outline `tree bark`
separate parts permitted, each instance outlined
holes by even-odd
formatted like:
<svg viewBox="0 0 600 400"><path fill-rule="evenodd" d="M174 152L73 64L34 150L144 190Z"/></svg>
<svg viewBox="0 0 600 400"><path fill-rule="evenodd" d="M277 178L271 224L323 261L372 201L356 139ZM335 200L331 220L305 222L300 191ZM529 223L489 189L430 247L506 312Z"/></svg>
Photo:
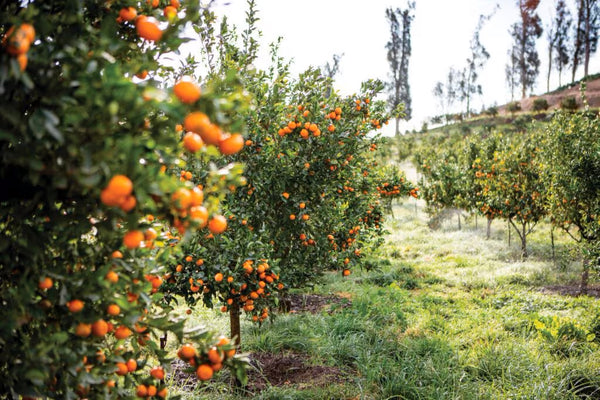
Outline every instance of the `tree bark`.
<svg viewBox="0 0 600 400"><path fill-rule="evenodd" d="M168 337L168 332L165 331L163 336L161 337L160 338L160 346L161 350L164 350L166 346Z"/></svg>
<svg viewBox="0 0 600 400"><path fill-rule="evenodd" d="M236 346L239 350L241 344L241 340L240 317L240 307L238 302L234 301L230 308L230 324L231 338L233 339Z"/></svg>
<svg viewBox="0 0 600 400"><path fill-rule="evenodd" d="M492 218L487 218L486 236L486 240L487 238L489 240L491 237L491 227L493 220Z"/></svg>
<svg viewBox="0 0 600 400"><path fill-rule="evenodd" d="M580 294L587 294L588 287L589 273L589 260L586 258L584 258L583 263L583 269L581 277L580 290Z"/></svg>
<svg viewBox="0 0 600 400"><path fill-rule="evenodd" d="M552 225L551 228L551 244L552 260L554 265L556 265L555 249L554 230L554 225Z"/></svg>
<svg viewBox="0 0 600 400"><path fill-rule="evenodd" d="M461 228L461 214L460 210L457 210L456 215L457 213L458 225L458 229L460 232Z"/></svg>
<svg viewBox="0 0 600 400"><path fill-rule="evenodd" d="M528 258L527 241L527 233L526 229L527 225L528 224L524 223L522 225L522 232L520 233L521 245L521 255L523 260Z"/></svg>

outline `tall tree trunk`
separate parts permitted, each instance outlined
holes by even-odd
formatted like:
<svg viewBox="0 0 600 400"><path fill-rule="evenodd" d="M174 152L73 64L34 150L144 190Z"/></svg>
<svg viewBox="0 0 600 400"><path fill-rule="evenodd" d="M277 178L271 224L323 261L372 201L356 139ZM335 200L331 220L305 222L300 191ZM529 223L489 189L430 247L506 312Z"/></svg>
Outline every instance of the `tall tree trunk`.
<svg viewBox="0 0 600 400"><path fill-rule="evenodd" d="M234 301L230 308L230 326L231 336L237 348L239 349L241 344L241 340L240 317L240 307L238 302Z"/></svg>
<svg viewBox="0 0 600 400"><path fill-rule="evenodd" d="M580 290L580 294L587 294L588 289L589 271L589 261L586 256L585 258L584 256L583 265L583 269L581 277Z"/></svg>
<svg viewBox="0 0 600 400"><path fill-rule="evenodd" d="M585 26L585 36L584 59L584 78L588 76L588 71L590 55L590 31L591 5L592 1L584 1L586 9Z"/></svg>
<svg viewBox="0 0 600 400"><path fill-rule="evenodd" d="M508 245L510 248L511 244L511 231L510 218L507 222L508 238Z"/></svg>
<svg viewBox="0 0 600 400"><path fill-rule="evenodd" d="M526 232L527 224L523 222L522 227L522 231L519 235L521 240L521 255L523 260L528 258L527 241L527 230Z"/></svg>
<svg viewBox="0 0 600 400"><path fill-rule="evenodd" d="M461 228L461 211L459 210L457 210L456 213L458 221L458 229L460 232Z"/></svg>
<svg viewBox="0 0 600 400"><path fill-rule="evenodd" d="M551 229L551 244L552 260L554 265L556 265L555 249L554 230L555 227L554 224L552 224Z"/></svg>
<svg viewBox="0 0 600 400"><path fill-rule="evenodd" d="M400 119L398 116L395 120L395 135L398 136L399 136L400 132L399 131L399 127Z"/></svg>
<svg viewBox="0 0 600 400"><path fill-rule="evenodd" d="M548 50L548 59L549 63L548 65L547 84L547 92L551 91L550 90L550 80L552 68L552 59L553 47L554 47L552 43L550 43Z"/></svg>
<svg viewBox="0 0 600 400"><path fill-rule="evenodd" d="M475 228L477 231L478 227L478 216L476 212L475 214Z"/></svg>
<svg viewBox="0 0 600 400"><path fill-rule="evenodd" d="M491 227L493 220L492 218L488 217L487 220L486 235L486 239L490 239L491 237Z"/></svg>
<svg viewBox="0 0 600 400"><path fill-rule="evenodd" d="M558 70L558 85L559 87L562 86L562 67L561 63L559 63Z"/></svg>

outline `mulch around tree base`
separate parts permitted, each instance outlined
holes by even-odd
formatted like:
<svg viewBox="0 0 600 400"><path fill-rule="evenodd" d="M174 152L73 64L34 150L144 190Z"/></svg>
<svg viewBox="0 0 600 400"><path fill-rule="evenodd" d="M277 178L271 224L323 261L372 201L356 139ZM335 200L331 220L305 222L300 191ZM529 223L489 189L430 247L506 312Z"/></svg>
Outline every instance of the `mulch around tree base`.
<svg viewBox="0 0 600 400"><path fill-rule="evenodd" d="M540 291L547 294L557 294L567 296L571 296L576 297L582 295L587 295L593 297L600 298L600 285L589 285L586 292L582 294L579 283L575 283L567 285L554 285L542 287Z"/></svg>
<svg viewBox="0 0 600 400"><path fill-rule="evenodd" d="M301 312L316 313L320 312L325 309L332 311L335 309L351 307L351 303L350 299L346 297L335 295L300 294L287 294L286 299L290 312L297 313Z"/></svg>
<svg viewBox="0 0 600 400"><path fill-rule="evenodd" d="M251 363L251 367L248 371L248 383L246 390L254 393L259 392L269 386L278 386L293 385L300 389L306 387L318 387L346 381L348 376L339 369L340 368L320 365L311 365L308 355L296 353L275 354L267 353L255 353L250 356Z"/></svg>

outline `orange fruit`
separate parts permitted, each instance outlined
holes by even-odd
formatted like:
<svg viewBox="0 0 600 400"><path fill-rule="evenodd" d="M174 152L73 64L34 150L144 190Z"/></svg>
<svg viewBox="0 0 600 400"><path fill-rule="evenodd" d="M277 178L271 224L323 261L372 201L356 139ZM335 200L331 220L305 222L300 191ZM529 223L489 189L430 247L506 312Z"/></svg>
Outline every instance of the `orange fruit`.
<svg viewBox="0 0 600 400"><path fill-rule="evenodd" d="M198 222L199 223L200 227L204 227L207 225L208 221L208 210L203 206L195 206L190 208L190 210L189 214L190 218Z"/></svg>
<svg viewBox="0 0 600 400"><path fill-rule="evenodd" d="M117 283L119 278L119 277L117 273L113 271L110 271L106 274L105 279L112 283Z"/></svg>
<svg viewBox="0 0 600 400"><path fill-rule="evenodd" d="M75 329L75 333L77 336L84 337L88 337L92 332L92 325L90 324L84 323L82 322L77 325Z"/></svg>
<svg viewBox="0 0 600 400"><path fill-rule="evenodd" d="M126 233L123 238L123 243L127 248L132 249L138 248L144 240L144 235L142 231L138 230L131 230Z"/></svg>
<svg viewBox="0 0 600 400"><path fill-rule="evenodd" d="M115 175L110 179L106 188L108 190L114 195L120 197L124 197L132 193L133 188L133 184L131 180L127 176L123 175Z"/></svg>
<svg viewBox="0 0 600 400"><path fill-rule="evenodd" d="M180 1L178 0L170 0L170 5L176 8L177 10L180 6Z"/></svg>
<svg viewBox="0 0 600 400"><path fill-rule="evenodd" d="M196 356L196 351L194 347L190 345L183 345L179 351L178 354L183 360L188 360Z"/></svg>
<svg viewBox="0 0 600 400"><path fill-rule="evenodd" d="M327 131L333 132L335 131L335 127L332 123L331 125L329 125L327 129L329 130Z"/></svg>
<svg viewBox="0 0 600 400"><path fill-rule="evenodd" d="M143 70L135 74L136 77L142 80L146 79L147 75L148 77L148 72L147 70Z"/></svg>
<svg viewBox="0 0 600 400"><path fill-rule="evenodd" d="M112 258L123 258L123 255L121 251L117 250L115 250L111 255Z"/></svg>
<svg viewBox="0 0 600 400"><path fill-rule="evenodd" d="M221 282L223 279L223 274L219 272L220 273L215 274L214 278L216 282Z"/></svg>
<svg viewBox="0 0 600 400"><path fill-rule="evenodd" d="M231 155L236 153L240 151L244 146L244 139L241 134L233 134L229 136L225 136L220 140L219 144L219 148L220 152L224 155Z"/></svg>
<svg viewBox="0 0 600 400"><path fill-rule="evenodd" d="M50 289L53 285L53 281L51 278L47 277L41 279L38 284L38 288L42 290Z"/></svg>
<svg viewBox="0 0 600 400"><path fill-rule="evenodd" d="M163 10L163 15L168 19L172 19L176 17L177 15L177 10L175 7L171 6L166 6Z"/></svg>
<svg viewBox="0 0 600 400"><path fill-rule="evenodd" d="M157 390L156 386L152 385L148 385L147 390L147 395L148 397L152 397L156 395L157 394Z"/></svg>
<svg viewBox="0 0 600 400"><path fill-rule="evenodd" d="M66 303L67 306L70 312L74 313L78 312L82 310L84 306L84 302L78 299L74 299Z"/></svg>
<svg viewBox="0 0 600 400"><path fill-rule="evenodd" d="M136 21L136 29L139 36L144 39L151 41L159 41L162 36L162 30L158 27L158 22L155 18L151 17L146 17L142 18L138 17Z"/></svg>
<svg viewBox="0 0 600 400"><path fill-rule="evenodd" d="M201 112L192 112L185 117L183 125L186 131L190 131L198 133L202 130L207 126L211 124L210 120L207 115Z"/></svg>
<svg viewBox="0 0 600 400"><path fill-rule="evenodd" d="M168 394L168 389L165 387L158 391L157 396L162 398L166 398Z"/></svg>
<svg viewBox="0 0 600 400"><path fill-rule="evenodd" d="M137 361L133 359L129 359L128 361L127 359L126 365L128 369L129 372L134 372L137 368Z"/></svg>
<svg viewBox="0 0 600 400"><path fill-rule="evenodd" d="M207 354L208 358L212 364L217 364L222 362L222 357L217 348L215 347L211 347L208 352Z"/></svg>
<svg viewBox="0 0 600 400"><path fill-rule="evenodd" d="M165 372L163 368L160 366L156 366L151 369L150 374L153 378L160 380L163 380L165 376Z"/></svg>
<svg viewBox="0 0 600 400"><path fill-rule="evenodd" d="M193 207L196 206L201 206L203 203L204 198L203 191L203 190L198 187L194 187L191 192L191 196L192 196L190 205Z"/></svg>
<svg viewBox="0 0 600 400"><path fill-rule="evenodd" d="M120 314L120 307L116 304L110 304L107 308L107 314L111 315L112 316L116 316Z"/></svg>
<svg viewBox="0 0 600 400"><path fill-rule="evenodd" d="M119 12L119 18L123 21L133 21L137 16L137 12L135 8L133 7L123 7Z"/></svg>
<svg viewBox="0 0 600 400"><path fill-rule="evenodd" d="M189 104L196 102L200 98L201 94L201 90L199 86L189 77L183 77L174 85L173 90L176 97L183 103ZM176 14L176 11L173 7L172 9Z"/></svg>
<svg viewBox="0 0 600 400"><path fill-rule="evenodd" d="M128 212L132 210L136 206L137 202L135 196L131 195L125 197L123 201L120 205L120 207L123 211Z"/></svg>
<svg viewBox="0 0 600 400"><path fill-rule="evenodd" d="M125 339L131 335L132 331L127 327L123 325L120 325L120 326L116 328L114 334L117 339L122 340L120 339Z"/></svg>
<svg viewBox="0 0 600 400"><path fill-rule="evenodd" d="M289 218L291 219L289 220L295 220L296 218L295 214L290 214Z"/></svg>
<svg viewBox="0 0 600 400"><path fill-rule="evenodd" d="M29 40L29 33L20 26L16 30L14 25L6 33L2 41L2 42L6 47L7 52L11 55L16 56L24 54L29 50L32 40Z"/></svg>
<svg viewBox="0 0 600 400"><path fill-rule="evenodd" d="M197 376L200 380L205 381L211 379L214 373L213 369L212 368L209 364L202 364L197 368L196 373Z"/></svg>
<svg viewBox="0 0 600 400"><path fill-rule="evenodd" d="M218 146L223 135L221 129L215 124L212 123L202 129L199 133L204 142L211 145Z"/></svg>
<svg viewBox="0 0 600 400"><path fill-rule="evenodd" d="M101 319L99 320L98 320L92 324L92 333L94 336L101 337L105 336L108 332L108 326L107 322L102 319Z"/></svg>
<svg viewBox="0 0 600 400"><path fill-rule="evenodd" d="M203 147L204 143L201 136L193 132L188 132L184 135L183 142L184 146L188 151L192 152L196 152L199 150Z"/></svg>
<svg viewBox="0 0 600 400"><path fill-rule="evenodd" d="M127 374L129 371L126 364L122 362L117 362L116 365L117 369L116 374L117 372L117 375L123 376Z"/></svg>
<svg viewBox="0 0 600 400"><path fill-rule="evenodd" d="M143 384L141 384L137 386L136 391L136 396L141 397L147 397L148 395L148 391L147 387Z"/></svg>
<svg viewBox="0 0 600 400"><path fill-rule="evenodd" d="M157 8L159 4L159 0L147 0L147 4L152 6L153 8Z"/></svg>
<svg viewBox="0 0 600 400"><path fill-rule="evenodd" d="M348 269L344 269L342 273L344 277L345 276L349 276L351 273L352 272Z"/></svg>
<svg viewBox="0 0 600 400"><path fill-rule="evenodd" d="M227 226L227 221L225 217L221 215L216 215L212 217L208 223L208 228L210 232L214 234L218 234L222 233L226 230Z"/></svg>
<svg viewBox="0 0 600 400"><path fill-rule="evenodd" d="M150 241L151 241L157 238L159 236L154 228L148 228L144 233L145 240Z"/></svg>
<svg viewBox="0 0 600 400"><path fill-rule="evenodd" d="M191 206L192 202L192 194L190 190L186 188L179 188L171 195L171 200L177 209L182 210L187 209Z"/></svg>

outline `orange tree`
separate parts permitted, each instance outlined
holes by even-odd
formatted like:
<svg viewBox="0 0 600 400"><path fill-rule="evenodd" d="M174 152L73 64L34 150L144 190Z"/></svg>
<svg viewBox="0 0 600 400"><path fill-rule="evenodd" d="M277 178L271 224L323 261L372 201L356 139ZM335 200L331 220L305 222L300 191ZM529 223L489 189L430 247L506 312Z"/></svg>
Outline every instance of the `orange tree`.
<svg viewBox="0 0 600 400"><path fill-rule="evenodd" d="M531 136L519 137L514 135L511 139L502 142L500 150L496 157L496 162L492 163L491 168L495 173L489 177L490 187L486 197L490 199L490 204L496 204L503 218L507 219L510 224L516 231L521 241L521 256L526 259L528 255L527 244L527 237L533 230L539 221L546 215L545 200L545 186L541 176L541 163L539 154L540 150L536 145L537 138Z"/></svg>
<svg viewBox="0 0 600 400"><path fill-rule="evenodd" d="M392 204L394 200L409 196L416 198L418 197L418 187L413 183L407 180L404 172L400 170L397 166L391 166L393 167L381 168L376 172L378 172L376 189L378 192L384 205L385 209L393 215Z"/></svg>
<svg viewBox="0 0 600 400"><path fill-rule="evenodd" d="M383 102L371 101L383 87L380 82L368 82L363 85L361 93L344 98L327 90L332 83L312 68L295 79L290 77L288 64L273 52L273 66L266 71L255 71L252 66L258 47L253 37L255 17L253 2L249 2L248 27L243 33L241 47L236 45L236 35L226 24L222 24L218 36L225 46L216 46L215 29L199 29L205 48L213 57L206 57L211 71L218 74L220 69L239 68L245 87L254 98L254 108L244 114L247 130L243 149L226 161L239 161L245 165L246 186L228 194L223 203L227 224L226 230L200 232L185 248L184 257L171 266L172 280L163 288L173 300L182 295L190 305L200 300L210 307L219 304L222 310L230 313L232 334L240 341L239 314L242 309L259 323L265 320L280 297L277 293L287 288L313 285L326 270L337 269L348 275L352 266L359 264L365 248L378 241L382 228L377 193L370 175L374 161L370 155L376 148L375 139L367 135L388 120ZM204 16L206 21L215 21L208 11Z"/></svg>
<svg viewBox="0 0 600 400"><path fill-rule="evenodd" d="M571 235L580 246L583 256L582 291L586 291L589 269L597 269L600 264L600 225L599 221L600 211L600 160L599 121L598 114L587 111L573 114L560 112L543 131L542 152L544 161L543 175L548 187L548 210L553 221Z"/></svg>
<svg viewBox="0 0 600 400"><path fill-rule="evenodd" d="M233 109L244 109L245 99L231 72L222 80L215 76L201 91L193 82L165 89L156 78L171 79L172 70L158 66L159 56L175 51L184 40L181 32L187 22L198 20L198 6L182 7L177 0L149 2L117 1L106 2L84 1L3 2L0 11L1 50L0 55L0 155L0 302L2 306L0 332L0 397L104 398L167 397L164 376L170 365L168 354L155 341L165 331L173 332L181 344L180 356L194 366L200 379L207 379L225 363L243 374L242 365L226 339L218 339L206 329L184 329L184 321L162 302L162 293L157 290L167 276L163 266L180 254L180 241L208 222L208 215L216 213L219 199L240 182L239 168L229 166L202 174L204 192L166 172L173 165L183 167L197 159L219 159L220 155L201 150L202 142L192 135L185 137L174 127L190 112L203 112L225 130L238 130L242 121L229 118Z"/></svg>

